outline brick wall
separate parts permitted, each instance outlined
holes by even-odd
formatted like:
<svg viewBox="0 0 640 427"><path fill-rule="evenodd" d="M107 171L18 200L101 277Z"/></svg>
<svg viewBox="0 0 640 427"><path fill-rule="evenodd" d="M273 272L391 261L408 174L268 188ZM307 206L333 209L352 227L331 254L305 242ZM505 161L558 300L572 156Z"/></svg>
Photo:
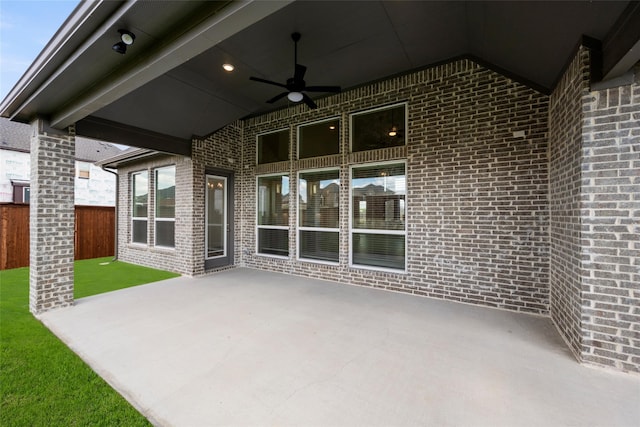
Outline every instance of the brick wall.
<svg viewBox="0 0 640 427"><path fill-rule="evenodd" d="M548 97L468 60L461 60L320 99L317 111L298 105L244 121L242 196L243 222L242 239L243 263L248 266L428 296L534 313L548 313L548 266L547 141ZM399 273L348 267L349 166L387 160L407 160L407 273ZM341 187L340 241L340 265L325 265L296 260L296 179L298 170L322 167L340 168ZM288 173L290 177L290 258L280 259L255 254L256 174ZM291 130L290 159L296 159L296 127L301 124L333 117L341 118L341 155L256 166L256 135L284 128ZM408 103L408 146L349 154L349 114L398 102ZM518 131L524 131L524 137L513 137Z"/></svg>
<svg viewBox="0 0 640 427"><path fill-rule="evenodd" d="M241 176L242 152L241 146L242 136L242 122L235 122L204 139L194 140L192 147L192 159L193 165L192 184L194 191L194 201L193 220L194 230L192 248L194 255L194 274L203 274L205 270L205 178L207 167L233 173L236 180ZM234 212L234 263L239 265L241 256L241 247L240 240L242 223L241 218L240 193L236 191L236 208Z"/></svg>
<svg viewBox="0 0 640 427"><path fill-rule="evenodd" d="M589 93L582 98L584 115L581 207L582 221L581 233L583 270L583 305L582 322L583 334L582 359L587 362L614 367L623 370L640 372L640 64L635 68L635 80L633 84Z"/></svg>
<svg viewBox="0 0 640 427"><path fill-rule="evenodd" d="M640 166L640 68L636 67L635 83L609 89L590 91L590 51L581 46L550 99L549 121L550 189L550 245L550 315L575 356L581 361L627 371L640 372Z"/></svg>
<svg viewBox="0 0 640 427"><path fill-rule="evenodd" d="M68 135L56 131L50 132L46 130L46 123L39 119L32 123L32 133L30 149L31 161L30 248L30 299L29 303L30 311L35 314L55 308L73 305L74 267L74 216L75 130L72 128Z"/></svg>
<svg viewBox="0 0 640 427"><path fill-rule="evenodd" d="M235 174L235 265L245 266L518 311L549 314L578 360L630 371L640 371L640 233L638 222L640 215L640 93L638 77L633 85L590 93L588 49L580 48L551 96L544 95L466 59L457 61L319 99L317 111L300 104L234 123L204 139L194 139L192 159L169 156L120 168L120 256L123 260L189 274L204 274L204 178L207 167L224 170ZM380 161L401 161L407 165L407 267L405 272L379 271L349 266L349 167ZM336 168L340 173L339 264L321 264L297 259L297 174L300 170ZM156 249L153 245L153 216L149 217L150 243L145 247L130 244L131 173L147 168L153 189L153 168L175 163L177 174L176 250ZM256 176L282 173L290 176L289 221L289 257L281 258L256 254ZM350 154L349 114L396 103L406 103L408 116L407 145ZM296 134L299 125L331 118L340 118L340 154L297 161ZM256 165L256 139L259 134L286 129L290 130L290 161Z"/></svg>
<svg viewBox="0 0 640 427"><path fill-rule="evenodd" d="M578 357L581 351L581 286L580 229L581 219L580 200L581 196L582 140L582 97L589 92L589 52L585 48L581 48L550 97L549 116L549 171L550 181L549 192L550 214L550 314L552 319L574 354Z"/></svg>
<svg viewBox="0 0 640 427"><path fill-rule="evenodd" d="M174 271L181 274L194 275L194 261L195 256L194 243L195 224L194 219L192 160L187 157L163 155L146 161L132 163L119 169L118 234L118 258L124 261L155 268ZM175 195L176 199L175 222L175 248L156 247L154 240L154 214L155 198L154 189L155 183L154 168L176 165L176 182ZM149 178L148 241L147 245L131 243L131 217L132 207L131 194L132 190L131 181L131 173L147 170Z"/></svg>

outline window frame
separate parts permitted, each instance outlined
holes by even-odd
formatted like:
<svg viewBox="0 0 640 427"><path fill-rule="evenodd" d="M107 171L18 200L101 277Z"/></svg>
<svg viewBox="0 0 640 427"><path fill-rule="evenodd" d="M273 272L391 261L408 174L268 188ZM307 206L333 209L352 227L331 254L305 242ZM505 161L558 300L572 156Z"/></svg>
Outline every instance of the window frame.
<svg viewBox="0 0 640 427"><path fill-rule="evenodd" d="M296 198L296 260L301 261L319 264L332 265L339 265L340 251L340 243L338 246L338 260L337 262L301 257L300 252L300 236L302 231L329 232L334 232L338 234L338 241L340 241L340 221L341 209L340 196L341 190L340 186L342 182L340 174L341 170L340 167L328 167L330 168L309 169L299 170L297 174L296 189L297 193ZM299 196L300 192L300 175L305 173L326 172L329 171L337 171L338 173L339 186L338 199L338 228L316 227L306 227L300 225L300 219L301 215L300 210Z"/></svg>
<svg viewBox="0 0 640 427"><path fill-rule="evenodd" d="M407 260L408 235L407 230L408 222L407 218L408 204L407 190L406 185L408 181L407 176L407 160L405 159L387 161L355 164L349 166L349 194L348 247L349 256L348 257L349 267L352 268L367 270L388 272L406 274L408 265ZM353 169L368 167L384 166L403 163L405 171L405 196L404 201L405 217L403 230L388 230L374 229L354 228L353 225ZM404 254L405 260L403 269L373 266L353 263L353 233L364 234L397 235L404 235Z"/></svg>
<svg viewBox="0 0 640 427"><path fill-rule="evenodd" d="M291 258L291 252L289 247L291 222L290 216L291 206L291 197L292 193L291 184L291 178L289 172L261 174L255 176L255 187L254 196L256 201L255 206L255 255L260 256L281 259L287 259ZM270 225L259 225L259 209L260 207L258 197L259 199L259 182L260 178L277 177L277 176L281 177L285 176L289 178L289 211L288 218L289 224L284 226ZM259 229L287 230L287 255L279 255L259 252Z"/></svg>
<svg viewBox="0 0 640 427"><path fill-rule="evenodd" d="M338 121L338 152L336 153L324 155L327 156L333 156L341 154L341 126L342 116L334 116L331 117L315 121L304 123L296 126L296 160L303 160L316 158L324 156L316 156L300 158L300 129L303 127L315 125L320 124L325 122Z"/></svg>
<svg viewBox="0 0 640 427"><path fill-rule="evenodd" d="M130 213L131 217L131 236L130 243L135 245L148 246L149 244L149 198L150 194L149 189L149 171L146 169L131 173L131 199L130 197L131 205ZM146 184L147 196L147 204L146 217L135 217L135 176L142 174L146 174L147 186ZM146 230L145 242L138 242L134 241L134 221L145 221L147 225Z"/></svg>
<svg viewBox="0 0 640 427"><path fill-rule="evenodd" d="M153 181L154 197L154 201L153 205L154 211L153 219L154 223L154 247L170 250L175 250L175 238L176 234L175 225L175 216L176 218L175 210L176 204L175 195L177 192L175 188L177 180L176 178L177 172L175 163L171 165L168 165L154 168L153 173L154 183ZM174 189L174 214L173 218L167 217L158 217L158 210L158 171L162 170L164 169L173 169ZM172 222L174 231L174 246L158 245L158 228L157 226L158 222Z"/></svg>
<svg viewBox="0 0 640 427"><path fill-rule="evenodd" d="M263 132L256 135L255 146L255 165L264 165L282 162L287 162L291 160L291 130L288 126L284 128L282 128L266 132ZM275 162L271 162L261 163L259 161L259 152L260 154L259 147L260 137L267 135L281 132L285 132L285 130L288 134L287 153L287 159L283 160L279 160Z"/></svg>
<svg viewBox="0 0 640 427"><path fill-rule="evenodd" d="M208 184L210 178L222 178L224 182L223 201L224 211L222 228L223 232L223 243L224 251L222 255L208 256L208 251L209 249L208 244L209 208L210 199L209 192L205 189L205 247L204 251L205 255L205 260L219 259L227 257L229 249L228 246L228 234L227 230L229 226L228 221L228 216L227 212L229 208L228 205L228 177L206 173L205 176L205 188Z"/></svg>
<svg viewBox="0 0 640 427"><path fill-rule="evenodd" d="M369 109L352 113L349 114L349 153L358 153L375 150L386 149L384 148L380 148L369 150L353 151L353 118L356 116L369 114L374 112L387 110L395 108L402 106L404 107L404 129L405 133L404 138L404 144L390 147L388 148L407 146L408 132L408 102L406 101L385 105Z"/></svg>

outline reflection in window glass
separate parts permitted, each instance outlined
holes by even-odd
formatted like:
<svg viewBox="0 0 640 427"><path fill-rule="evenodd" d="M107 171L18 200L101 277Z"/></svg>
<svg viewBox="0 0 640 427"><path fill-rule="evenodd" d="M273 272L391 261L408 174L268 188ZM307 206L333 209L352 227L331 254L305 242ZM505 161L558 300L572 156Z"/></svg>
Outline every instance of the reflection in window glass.
<svg viewBox="0 0 640 427"><path fill-rule="evenodd" d="M360 167L352 169L352 192L353 204L356 208L352 210L352 227L362 229L395 230L405 230L405 206L406 184L404 164L394 164L392 165Z"/></svg>
<svg viewBox="0 0 640 427"><path fill-rule="evenodd" d="M304 227L338 228L339 220L339 189L340 185L339 172L336 168L336 170L316 172L301 172L299 176L299 185L298 189L299 197L299 226Z"/></svg>
<svg viewBox="0 0 640 427"><path fill-rule="evenodd" d="M395 164L371 165L352 168L351 191L352 214L351 223L351 261L353 265L358 265L401 270L405 269L406 207L406 179L404 162Z"/></svg>
<svg viewBox="0 0 640 427"><path fill-rule="evenodd" d="M206 258L210 258L226 256L227 217L226 216L226 196L227 180L225 177L211 176L207 175L206 180L206 235L205 239L207 243L206 254Z"/></svg>
<svg viewBox="0 0 640 427"><path fill-rule="evenodd" d="M167 167L156 169L155 174L155 202L156 207L155 226L155 246L171 247L175 247L175 166Z"/></svg>
<svg viewBox="0 0 640 427"><path fill-rule="evenodd" d="M289 201L289 177L285 175L279 175L275 176L266 176L258 177L257 194L258 252L265 254L288 256L289 252L288 245Z"/></svg>
<svg viewBox="0 0 640 427"><path fill-rule="evenodd" d="M258 228L258 253L281 256L289 256L288 243L288 229Z"/></svg>
<svg viewBox="0 0 640 427"><path fill-rule="evenodd" d="M405 104L388 108L376 110L369 112L355 114L351 116L351 148L352 152L371 150L405 145L406 141L405 116Z"/></svg>
<svg viewBox="0 0 640 427"><path fill-rule="evenodd" d="M175 166L171 166L156 170L156 218L175 218Z"/></svg>
<svg viewBox="0 0 640 427"><path fill-rule="evenodd" d="M339 144L340 138L339 119L306 125L298 127L298 156L300 159L314 157L330 155L339 153Z"/></svg>
<svg viewBox="0 0 640 427"><path fill-rule="evenodd" d="M262 164L289 160L289 130L284 130L257 136L257 163Z"/></svg>
<svg viewBox="0 0 640 427"><path fill-rule="evenodd" d="M352 261L354 265L360 265L396 269L405 269L405 235L399 235L372 234L360 233L354 233L352 241L353 249L353 257Z"/></svg>
<svg viewBox="0 0 640 427"><path fill-rule="evenodd" d="M149 191L148 184L148 173L145 171L132 174L132 230L131 234L133 243L138 243L147 244L147 228L148 206L148 195Z"/></svg>
<svg viewBox="0 0 640 427"><path fill-rule="evenodd" d="M298 217L299 225L299 258L304 259L319 260L331 262L338 262L339 250L339 191L340 187L339 170L299 172L298 191L299 196L298 205L299 213Z"/></svg>

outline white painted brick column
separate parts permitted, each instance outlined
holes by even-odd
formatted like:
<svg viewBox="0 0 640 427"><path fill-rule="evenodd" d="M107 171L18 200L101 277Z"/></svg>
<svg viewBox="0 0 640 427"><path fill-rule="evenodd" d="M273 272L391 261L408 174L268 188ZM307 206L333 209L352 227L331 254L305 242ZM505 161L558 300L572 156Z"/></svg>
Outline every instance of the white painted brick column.
<svg viewBox="0 0 640 427"><path fill-rule="evenodd" d="M75 130L73 126L68 133L48 128L47 122L37 118L32 124L31 146L30 207L30 311L36 314L56 308L73 305L74 271L74 204Z"/></svg>

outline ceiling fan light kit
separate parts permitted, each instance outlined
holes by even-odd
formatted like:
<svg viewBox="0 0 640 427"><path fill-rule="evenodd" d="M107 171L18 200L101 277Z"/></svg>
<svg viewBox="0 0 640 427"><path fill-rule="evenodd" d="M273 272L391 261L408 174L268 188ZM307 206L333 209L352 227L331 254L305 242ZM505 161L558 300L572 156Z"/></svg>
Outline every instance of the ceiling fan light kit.
<svg viewBox="0 0 640 427"><path fill-rule="evenodd" d="M250 80L281 87L287 90L266 101L268 103L274 103L286 96L289 101L294 102L299 102L304 101L307 106L312 109L318 108L315 102L304 92L322 92L337 93L341 91L340 86L307 86L304 78L307 68L303 65L297 63L297 44L301 37L300 33L294 32L291 37L294 42L294 75L284 84L256 77L250 77Z"/></svg>
<svg viewBox="0 0 640 427"><path fill-rule="evenodd" d="M118 32L120 35L120 41L116 43L111 48L116 52L120 54L125 54L127 50L127 46L129 46L133 44L135 40L135 35L131 32L127 30L123 29L119 29Z"/></svg>

